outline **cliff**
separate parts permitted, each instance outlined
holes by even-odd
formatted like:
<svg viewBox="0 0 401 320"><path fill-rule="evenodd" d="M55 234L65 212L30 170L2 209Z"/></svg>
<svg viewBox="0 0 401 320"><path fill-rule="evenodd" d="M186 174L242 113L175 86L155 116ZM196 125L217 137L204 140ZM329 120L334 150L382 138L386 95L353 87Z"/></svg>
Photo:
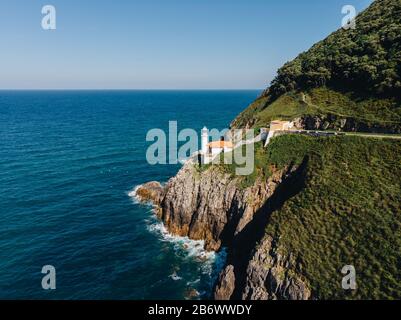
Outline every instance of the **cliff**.
<svg viewBox="0 0 401 320"><path fill-rule="evenodd" d="M188 164L160 190L160 194L142 193L146 195L151 194L157 205L156 213L172 233L196 239L204 239L206 248L210 250L218 250L223 246L228 249L227 263L216 284L214 299L377 299L401 297L401 276L398 266L401 256L401 182L398 178L401 174L401 141L395 140L349 137L316 138L296 135L285 135L274 138L265 154L261 153L269 169L267 173L255 168L259 174L252 183L244 184L245 177L234 176L223 166L211 166L204 169ZM355 292L341 289L341 268L346 265L354 265L357 271L358 288Z"/></svg>
<svg viewBox="0 0 401 320"><path fill-rule="evenodd" d="M312 126L320 129L319 123L329 128L350 131L389 132L401 133L401 0L376 0L367 9L357 16L355 29L339 29L301 54L293 60L286 63L278 70L277 75L263 94L233 121L232 128L251 127L267 127L271 120L280 118L284 120L302 119L307 118L309 123L315 118L319 120ZM348 125L338 125L345 120Z"/></svg>
<svg viewBox="0 0 401 320"><path fill-rule="evenodd" d="M211 167L204 171L200 171L198 167L191 164L185 164L175 177L171 178L163 189L158 188L155 195L155 182L145 184L137 190L137 195L143 200L150 200L156 204L155 212L172 234L188 237L195 240L205 240L205 249L216 251L223 247L231 244L235 235L239 234L253 218L255 214L276 189L277 185L291 173L291 169L280 170L271 175L267 180L258 179L253 185L243 189L239 187L240 178L234 178L217 167Z"/></svg>
<svg viewBox="0 0 401 320"><path fill-rule="evenodd" d="M188 163L163 187L155 183L145 185L136 192L145 200L152 200L157 206L155 212L173 234L204 240L207 250L218 250L223 246L228 248L227 262L218 279L214 293L216 299L401 299L401 273L399 269L401 258L401 140L396 140L351 136L321 138L288 134L273 138L267 149L255 143L255 171L247 177L235 176L235 165L215 165L201 168ZM232 122L231 128L267 127L272 119L294 120L296 127L307 129L401 133L401 105L399 96L401 85L400 32L401 0L377 0L357 18L357 28L353 30L339 30L281 68L271 86ZM357 273L357 290L343 290L341 269L347 265L353 265Z"/></svg>
<svg viewBox="0 0 401 320"><path fill-rule="evenodd" d="M156 182L151 182L143 185L137 191L137 196L144 201L151 201L156 205L155 212L172 234L188 237L195 240L205 240L205 249L217 251L223 246L229 248L231 264L227 265L220 277L215 294L215 299L227 299L234 298L234 291L238 291L238 281L246 271L241 269L248 263L248 258L254 248L257 241L262 239L255 256L245 273L257 278L250 280L244 288L243 299L287 298L296 299L307 299L310 295L310 291L300 278L290 275L286 275L282 278L283 267L288 266L289 260L275 253L275 249L271 241L263 239L264 229L271 211L285 199L286 195L280 191L278 196L279 186L285 186L284 182L293 183L294 179L300 172L298 166L286 166L280 169L272 170L271 175L266 179L257 178L252 186L244 188L240 187L241 178L234 178L219 167L211 167L201 173L198 167L188 163L163 188ZM266 262L271 265L271 286L277 286L272 293L267 293L264 289ZM269 256L261 252L266 250L273 253ZM261 261L262 270L256 271L259 267Z"/></svg>

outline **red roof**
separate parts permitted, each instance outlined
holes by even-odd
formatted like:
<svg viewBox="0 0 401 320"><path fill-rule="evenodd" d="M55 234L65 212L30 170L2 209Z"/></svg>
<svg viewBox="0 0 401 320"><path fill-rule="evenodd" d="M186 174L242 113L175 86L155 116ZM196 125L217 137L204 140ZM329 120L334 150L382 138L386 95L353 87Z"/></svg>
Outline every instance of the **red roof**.
<svg viewBox="0 0 401 320"><path fill-rule="evenodd" d="M211 148L233 148L233 145L231 141L216 141L209 143L207 146Z"/></svg>

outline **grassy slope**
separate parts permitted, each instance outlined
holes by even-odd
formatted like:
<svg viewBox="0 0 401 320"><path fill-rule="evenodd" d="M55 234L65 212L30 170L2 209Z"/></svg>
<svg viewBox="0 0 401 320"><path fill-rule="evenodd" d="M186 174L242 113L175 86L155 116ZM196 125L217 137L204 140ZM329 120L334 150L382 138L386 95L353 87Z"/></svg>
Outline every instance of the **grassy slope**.
<svg viewBox="0 0 401 320"><path fill-rule="evenodd" d="M275 99L287 92L326 86L340 88L349 91L358 92L363 95L396 97L400 98L401 80L401 32L401 0L376 0L364 11L357 16L355 29L345 30L341 28L313 46L306 52L301 54L278 70L277 76L273 81L268 91Z"/></svg>
<svg viewBox="0 0 401 320"><path fill-rule="evenodd" d="M401 127L401 105L394 100L356 97L351 93L342 93L325 87L321 87L302 92L292 92L284 94L272 103L268 104L268 97L258 99L236 118L233 124L235 128L244 127L247 123L251 123L253 128L268 127L271 121L277 119L286 120L290 120L307 115L335 115L342 118L353 118L365 123L386 125L391 124L399 124Z"/></svg>
<svg viewBox="0 0 401 320"><path fill-rule="evenodd" d="M290 120L303 115L317 114L322 115L332 114L342 117L352 117L361 122L371 125L383 127L396 123L401 130L401 35L399 31L401 27L401 0L376 0L366 10L359 14L356 20L357 28L348 30L339 29L279 69L275 78L262 98L258 99L239 115L232 124L235 129L246 126L259 127L265 127L274 119ZM301 98L304 93L307 99Z"/></svg>
<svg viewBox="0 0 401 320"><path fill-rule="evenodd" d="M311 284L315 297L322 299L363 298L374 299L401 298L401 208L401 140L365 138L352 136L318 138L300 135L285 135L274 138L267 149L260 144L255 145L255 170L252 175L239 178L240 187L244 188L254 184L257 178L268 178L271 168L280 169L289 165L299 165L308 158L302 190L285 202L282 208L272 213L271 217L266 229L266 234L278 239L278 246L284 255L291 254L298 263L298 267L290 272L294 272L306 279ZM356 267L358 289L352 292L341 290L342 266L350 264ZM235 164L231 165L220 165L220 169L235 176Z"/></svg>
<svg viewBox="0 0 401 320"><path fill-rule="evenodd" d="M293 197L286 201L282 208L273 212L265 233L277 239L280 250L286 254L291 253L298 263L294 272L306 278L312 287L315 297L322 298L401 298L401 164L401 141L351 137L313 138L305 136L287 135L275 138L266 150L256 145L255 161L256 168L253 174L241 179L241 186L246 187L253 184L258 177L267 177L271 167L281 168L292 163L299 164L308 158L303 189ZM401 0L378 0L357 19L358 27L355 31L340 30L334 33L280 69L268 92L253 103L234 120L231 126L238 129L247 126L255 128L268 127L271 119L291 120L303 116L316 115L323 116L332 115L342 118L352 118L362 123L401 128L401 102L399 98L401 56L399 48L401 43L399 31ZM358 290L350 293L341 289L342 267L349 264L356 266ZM223 170L234 174L235 165L224 165Z"/></svg>
<svg viewBox="0 0 401 320"><path fill-rule="evenodd" d="M314 293L318 298L401 298L401 272L398 268L401 264L401 160L401 142L353 137L314 138L293 135L275 138L269 148L266 158L268 163L281 167L290 163L299 163L308 156L304 187L297 195L287 201L282 208L273 214L265 232L277 239L281 251L292 254L299 263L295 272L305 277L311 285ZM342 267L349 264L356 267L358 289L351 293L341 290Z"/></svg>

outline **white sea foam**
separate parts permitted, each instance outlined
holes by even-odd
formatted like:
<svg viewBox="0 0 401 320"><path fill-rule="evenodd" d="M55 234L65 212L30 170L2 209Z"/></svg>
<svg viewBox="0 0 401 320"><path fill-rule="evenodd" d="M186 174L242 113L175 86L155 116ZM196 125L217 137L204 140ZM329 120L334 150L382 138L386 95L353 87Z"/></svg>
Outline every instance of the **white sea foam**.
<svg viewBox="0 0 401 320"><path fill-rule="evenodd" d="M185 250L188 257L197 258L201 260L213 260L215 257L215 252L206 251L204 248L204 240L192 240L187 237L183 237L174 235L168 232L163 223L155 218L154 221L149 221L148 230L159 235L161 241L173 243L174 249L179 250Z"/></svg>
<svg viewBox="0 0 401 320"><path fill-rule="evenodd" d="M190 239L187 237L176 236L169 233L162 222L153 216L148 221L147 219L148 229L150 232L155 233L159 235L161 241L165 242L169 242L173 244L175 250L180 250L184 249L187 253L187 257L195 258L202 262L203 261L208 262L212 262L215 260L216 254L215 252L206 251L204 248L204 240L198 240L198 241ZM128 191L128 196L132 199L135 204L144 204L153 207L153 206L150 202L146 203L141 202L137 194L138 189L143 185L136 185L129 193Z"/></svg>
<svg viewBox="0 0 401 320"><path fill-rule="evenodd" d="M143 185L142 184L135 186L132 190L127 193L127 194L132 200L134 204L139 204L154 208L155 208L155 205L150 201L142 201L138 195L137 193L138 189L142 187Z"/></svg>
<svg viewBox="0 0 401 320"><path fill-rule="evenodd" d="M210 288L215 282L219 273L224 266L227 254L225 247L218 252L208 251L204 249L204 240L193 240L187 237L177 236L170 233L168 231L164 225L153 213L146 221L148 230L158 236L160 241L164 242L168 242L172 244L175 251L179 254L185 253L184 259L194 259L200 263L200 267L201 273L210 279ZM145 203L141 202L137 195L137 190L142 186L140 185L134 187L132 191L128 192L128 196L132 198L135 204L144 204L150 208L154 208L151 202ZM196 295L200 296L206 294L206 292L199 293L195 288L200 282L202 278L199 278L192 281L188 281L187 284L194 294L196 290ZM168 277L175 281L182 280L182 277L175 272Z"/></svg>
<svg viewBox="0 0 401 320"><path fill-rule="evenodd" d="M141 201L137 194L138 189L142 187L144 185L142 184L135 186L131 191L127 192L127 194L132 200L134 204L140 204L147 205L153 207L155 207L154 206L151 201ZM163 188L165 185L165 183L160 183Z"/></svg>
<svg viewBox="0 0 401 320"><path fill-rule="evenodd" d="M193 281L189 281L185 284L187 284L187 286L192 286L198 284L200 281L200 279L197 279Z"/></svg>
<svg viewBox="0 0 401 320"><path fill-rule="evenodd" d="M169 276L169 277L175 281L181 280L183 278L179 276L178 276L176 272L174 272L174 273Z"/></svg>
<svg viewBox="0 0 401 320"><path fill-rule="evenodd" d="M186 252L186 258L191 259L195 259L201 263L201 269L202 273L209 276L213 282L217 279L218 274L225 264L227 254L225 248L224 248L218 252L208 251L204 249L204 240L193 240L186 237L173 235L169 233L162 222L161 222L155 218L148 221L148 227L149 231L158 234L161 241L172 243L175 250L177 251ZM198 278L196 282L201 281Z"/></svg>
<svg viewBox="0 0 401 320"><path fill-rule="evenodd" d="M138 204L140 203L140 199L138 198L137 193L138 189L143 185L138 185L134 187L131 191L127 193L130 198L131 198L134 203L134 204Z"/></svg>

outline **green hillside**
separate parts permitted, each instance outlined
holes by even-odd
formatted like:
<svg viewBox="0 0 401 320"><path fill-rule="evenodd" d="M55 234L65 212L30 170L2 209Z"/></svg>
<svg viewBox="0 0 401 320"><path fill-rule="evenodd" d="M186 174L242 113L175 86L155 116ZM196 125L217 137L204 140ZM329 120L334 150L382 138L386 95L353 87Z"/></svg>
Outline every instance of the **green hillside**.
<svg viewBox="0 0 401 320"><path fill-rule="evenodd" d="M292 186L297 189L296 195L285 202L283 206L272 214L266 229L266 233L276 239L282 254L291 254L296 263L292 271L300 275L310 283L314 296L320 299L347 298L359 298L378 299L401 298L401 193L401 141L373 139L353 137L314 138L296 135L288 135L275 138L268 149L267 161L279 168L292 163L306 163L298 185ZM344 265L354 265L356 269L358 289L352 293L341 289L341 270Z"/></svg>
<svg viewBox="0 0 401 320"><path fill-rule="evenodd" d="M401 140L395 139L351 136L313 137L306 135L288 134L273 138L268 147L264 148L261 143L255 144L255 169L252 175L240 177L235 175L236 164L220 165L221 170L232 175L238 182L241 189L252 186L268 179L272 172L289 167L298 168L291 181L281 189L277 199L287 199L272 212L265 211L270 216L265 228L265 236L272 238L282 257L291 257L292 264L286 268L286 272L305 280L312 290L313 298L324 299L401 299L401 151ZM357 278L357 291L346 291L341 288L342 275L340 270L346 265L352 265L356 268Z"/></svg>
<svg viewBox="0 0 401 320"><path fill-rule="evenodd" d="M305 281L312 291L312 299L401 299L401 140L391 140L388 135L372 138L355 135L320 137L292 134L274 137L265 149L261 144L255 144L255 169L252 175L237 178L241 187L245 188L267 179L273 170L297 167L297 171L270 201L264 212L269 218L261 235L270 238L281 257L286 257L292 262L285 266L285 272ZM251 127L255 128L268 127L271 121L276 119L293 120L298 127L307 127L309 120L315 126L319 123L319 130L334 130L391 133L401 133L401 0L378 0L357 17L355 30L338 30L281 68L268 89L233 121L232 128ZM357 291L348 291L341 289L342 269L346 265L353 265L356 269ZM220 165L227 173L235 174L235 165Z"/></svg>
<svg viewBox="0 0 401 320"><path fill-rule="evenodd" d="M278 70L276 77L264 94L239 115L231 125L236 128L246 126L255 127L268 126L270 120L278 118L291 120L306 115L322 115L328 117L355 119L358 123L366 124L366 130L381 127L390 132L401 132L401 0L376 0L372 5L358 16L356 20L356 29L338 30Z"/></svg>

